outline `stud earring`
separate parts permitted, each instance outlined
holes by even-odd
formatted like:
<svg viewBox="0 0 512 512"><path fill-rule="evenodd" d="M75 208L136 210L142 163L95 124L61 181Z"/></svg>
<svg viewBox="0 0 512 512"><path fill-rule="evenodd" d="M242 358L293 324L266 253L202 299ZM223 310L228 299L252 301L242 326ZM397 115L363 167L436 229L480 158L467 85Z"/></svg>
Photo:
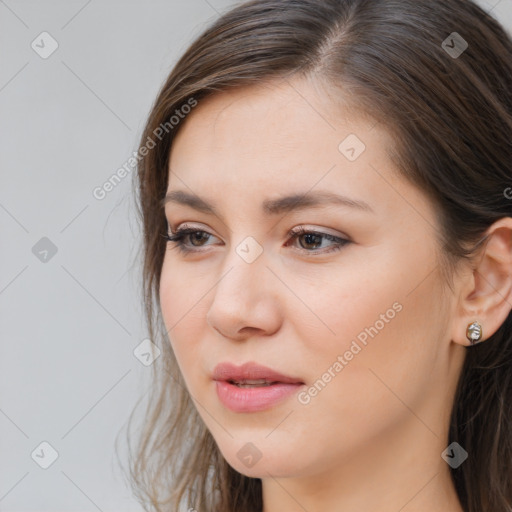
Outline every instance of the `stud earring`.
<svg viewBox="0 0 512 512"><path fill-rule="evenodd" d="M480 341L482 337L482 327L480 323L476 321L475 321L471 323L470 323L467 328L466 335L467 339L470 341L471 345L474 345Z"/></svg>

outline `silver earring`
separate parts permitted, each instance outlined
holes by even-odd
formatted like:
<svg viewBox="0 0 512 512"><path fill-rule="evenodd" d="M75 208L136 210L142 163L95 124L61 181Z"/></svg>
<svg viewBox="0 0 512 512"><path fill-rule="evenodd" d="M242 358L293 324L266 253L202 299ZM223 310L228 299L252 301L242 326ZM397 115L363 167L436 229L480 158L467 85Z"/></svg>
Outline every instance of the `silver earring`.
<svg viewBox="0 0 512 512"><path fill-rule="evenodd" d="M471 345L474 345L480 341L482 337L482 327L480 323L476 321L475 321L471 323L470 323L467 328L466 335L467 339L470 341Z"/></svg>

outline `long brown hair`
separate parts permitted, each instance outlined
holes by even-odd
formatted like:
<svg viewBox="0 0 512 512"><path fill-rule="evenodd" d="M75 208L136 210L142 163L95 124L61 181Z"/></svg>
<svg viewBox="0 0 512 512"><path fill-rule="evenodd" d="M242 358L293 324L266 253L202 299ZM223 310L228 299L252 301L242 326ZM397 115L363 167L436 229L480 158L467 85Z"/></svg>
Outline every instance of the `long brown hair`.
<svg viewBox="0 0 512 512"><path fill-rule="evenodd" d="M130 458L130 482L139 501L149 510L174 512L184 505L200 512L262 512L261 480L242 475L229 466L197 412L187 392L160 316L159 283L165 247L166 220L160 203L167 189L169 154L181 121L176 124L176 110L185 114L191 105L216 92L296 75L315 77L335 91L341 87L352 96L357 107L385 125L396 143L388 152L403 176L426 192L438 207L440 247L448 282L460 258L471 258L470 250L494 221L512 214L512 202L504 191L512 182L512 41L498 22L469 0L259 0L243 3L221 16L194 41L174 67L158 95L145 126L139 148L152 146L140 160L136 177L137 199L143 231L143 298L150 338L162 352L153 365L153 381L143 431L137 434L136 454ZM512 512L512 314L487 342L468 348L454 401L448 442L457 441L469 453L469 459L451 473L461 504L466 512Z"/></svg>

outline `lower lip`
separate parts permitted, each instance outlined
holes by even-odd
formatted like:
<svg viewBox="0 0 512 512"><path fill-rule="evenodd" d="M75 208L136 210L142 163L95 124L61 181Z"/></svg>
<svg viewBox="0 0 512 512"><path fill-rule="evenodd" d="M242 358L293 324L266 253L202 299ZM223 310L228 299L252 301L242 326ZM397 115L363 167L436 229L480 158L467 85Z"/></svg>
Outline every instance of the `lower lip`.
<svg viewBox="0 0 512 512"><path fill-rule="evenodd" d="M235 412L255 412L265 410L295 393L303 385L299 384L278 383L267 386L244 388L239 387L226 381L216 381L216 386L217 394L221 402L228 408Z"/></svg>

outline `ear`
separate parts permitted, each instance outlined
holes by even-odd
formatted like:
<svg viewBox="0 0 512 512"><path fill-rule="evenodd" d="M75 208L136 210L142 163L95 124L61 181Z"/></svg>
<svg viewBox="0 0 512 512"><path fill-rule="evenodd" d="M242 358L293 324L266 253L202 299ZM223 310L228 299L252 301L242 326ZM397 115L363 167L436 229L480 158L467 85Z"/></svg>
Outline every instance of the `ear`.
<svg viewBox="0 0 512 512"><path fill-rule="evenodd" d="M479 251L471 271L464 275L453 325L452 340L456 343L470 347L471 343L466 336L466 330L469 324L476 321L482 325L482 337L477 343L483 342L496 332L506 319L512 309L512 218L506 217L499 220L489 227L486 233L487 240Z"/></svg>

